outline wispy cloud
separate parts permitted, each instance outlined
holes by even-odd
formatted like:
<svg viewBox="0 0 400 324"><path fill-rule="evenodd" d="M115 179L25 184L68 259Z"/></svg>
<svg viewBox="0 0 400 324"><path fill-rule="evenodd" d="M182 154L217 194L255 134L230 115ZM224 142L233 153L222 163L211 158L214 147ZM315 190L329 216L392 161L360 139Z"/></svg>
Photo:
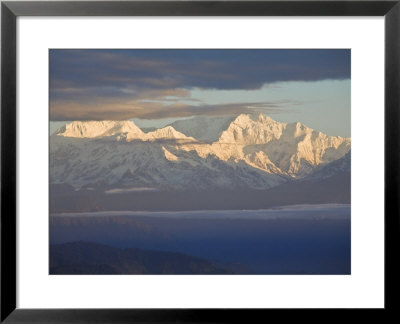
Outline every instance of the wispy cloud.
<svg viewBox="0 0 400 324"><path fill-rule="evenodd" d="M248 113L261 112L271 114L291 109L300 103L296 101L284 100L272 102L250 102L230 103L216 104L210 105L206 104L196 105L179 102L175 102L167 105L159 102L123 101L81 103L60 102L53 104L52 109L52 121L79 120L124 120L133 118L152 119L174 118L196 116L213 116L234 115L242 113Z"/></svg>
<svg viewBox="0 0 400 324"><path fill-rule="evenodd" d="M117 188L104 191L105 194L120 194L134 192L143 192L154 191L158 191L160 190L156 188L144 187L136 187L132 188Z"/></svg>

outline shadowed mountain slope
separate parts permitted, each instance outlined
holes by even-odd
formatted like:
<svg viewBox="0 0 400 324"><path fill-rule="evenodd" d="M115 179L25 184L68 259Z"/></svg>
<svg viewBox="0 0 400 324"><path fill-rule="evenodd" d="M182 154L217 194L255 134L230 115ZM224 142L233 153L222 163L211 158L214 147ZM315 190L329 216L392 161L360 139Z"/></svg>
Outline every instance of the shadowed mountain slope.
<svg viewBox="0 0 400 324"><path fill-rule="evenodd" d="M230 272L225 270L216 268L213 264L206 260L179 253L151 251L138 249L120 249L100 244L80 241L69 243L53 245L50 246L50 274L229 274Z"/></svg>

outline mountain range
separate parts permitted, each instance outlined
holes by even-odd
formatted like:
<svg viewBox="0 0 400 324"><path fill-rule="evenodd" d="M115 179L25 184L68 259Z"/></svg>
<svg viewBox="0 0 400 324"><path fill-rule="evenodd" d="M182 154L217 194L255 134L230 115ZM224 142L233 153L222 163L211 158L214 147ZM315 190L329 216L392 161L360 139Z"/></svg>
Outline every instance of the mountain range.
<svg viewBox="0 0 400 324"><path fill-rule="evenodd" d="M263 114L242 114L238 116L218 117L195 117L191 119L177 121L163 128L145 132L131 121L74 121L57 130L50 138L50 184L66 184L78 190L96 190L100 188L108 193L154 191L199 190L267 190L284 184L301 181L313 181L325 179L344 172L350 173L350 159L351 139L338 136L329 136L299 123L280 123Z"/></svg>

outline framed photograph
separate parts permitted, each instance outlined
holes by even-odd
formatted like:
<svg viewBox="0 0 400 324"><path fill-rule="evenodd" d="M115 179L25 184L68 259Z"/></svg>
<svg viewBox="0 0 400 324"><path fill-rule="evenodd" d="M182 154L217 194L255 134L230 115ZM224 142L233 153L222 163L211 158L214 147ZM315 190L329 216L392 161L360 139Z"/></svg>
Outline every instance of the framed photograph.
<svg viewBox="0 0 400 324"><path fill-rule="evenodd" d="M399 64L400 4L396 1L214 1L36 2L4 1L1 7L2 40L1 155L1 321L7 323L52 322L56 323L201 322L243 322L252 317L289 310L309 317L312 311L366 310L369 318L393 315L397 308L399 233L398 182L399 148Z"/></svg>

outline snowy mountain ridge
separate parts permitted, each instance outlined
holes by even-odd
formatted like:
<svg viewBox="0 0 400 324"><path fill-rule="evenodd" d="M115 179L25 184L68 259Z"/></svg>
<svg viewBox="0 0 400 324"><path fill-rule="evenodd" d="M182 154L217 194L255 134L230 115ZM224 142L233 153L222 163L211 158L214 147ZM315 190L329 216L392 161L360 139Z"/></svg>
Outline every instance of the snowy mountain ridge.
<svg viewBox="0 0 400 324"><path fill-rule="evenodd" d="M141 140L143 141L161 139L182 139L195 140L192 138L188 137L174 129L173 127L169 126L147 133L144 132L131 121L88 121L84 122L80 121L75 121L68 124L56 131L55 135L58 136L74 138L90 138L94 139L112 136L116 136L117 140L123 140L127 141L136 140Z"/></svg>

